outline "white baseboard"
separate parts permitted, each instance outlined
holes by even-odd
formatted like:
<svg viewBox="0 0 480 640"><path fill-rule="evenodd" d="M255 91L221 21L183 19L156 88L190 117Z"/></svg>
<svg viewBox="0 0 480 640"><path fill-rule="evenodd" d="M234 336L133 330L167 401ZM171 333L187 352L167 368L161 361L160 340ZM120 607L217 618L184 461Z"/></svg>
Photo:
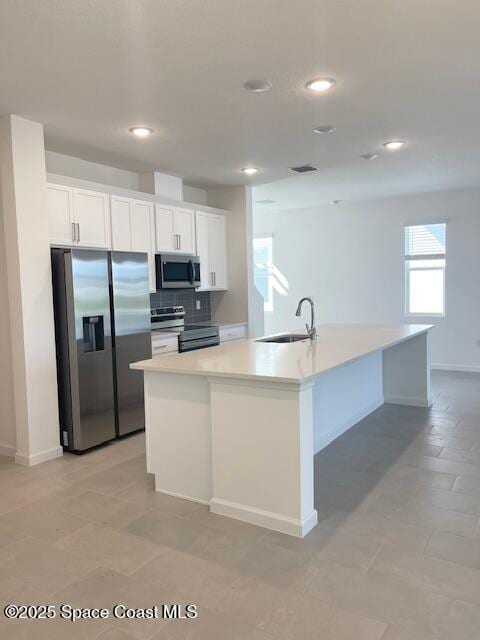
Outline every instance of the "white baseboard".
<svg viewBox="0 0 480 640"><path fill-rule="evenodd" d="M161 489L156 489L156 492L164 494L173 497L178 498L192 502L198 503L204 505L209 505L211 501L201 499L194 497L188 496L178 493Z"/></svg>
<svg viewBox="0 0 480 640"><path fill-rule="evenodd" d="M3 455L9 457L14 457L16 452L16 447L14 446L8 445L1 443L0 444L0 455Z"/></svg>
<svg viewBox="0 0 480 640"><path fill-rule="evenodd" d="M427 408L432 406L432 399L428 398L427 400L418 398L403 397L399 396L390 396L385 398L385 404L392 404L412 406L421 407L425 407Z"/></svg>
<svg viewBox="0 0 480 640"><path fill-rule="evenodd" d="M319 427L315 424L315 454L322 450L337 438L347 431L352 427L370 414L384 404L385 401L383 396L380 396L364 408L349 418L348 420L337 425L332 429L327 432L319 434L317 438L317 430Z"/></svg>
<svg viewBox="0 0 480 640"><path fill-rule="evenodd" d="M236 519L283 533L302 538L312 529L318 524L318 515L315 509L312 512L303 522L299 520L271 512L240 504L220 499L213 498L210 502L210 509L212 513Z"/></svg>
<svg viewBox="0 0 480 640"><path fill-rule="evenodd" d="M31 455L27 454L23 454L20 452L16 452L15 457L15 463L26 466L33 466L61 456L63 455L63 448L59 446L49 450L45 450Z"/></svg>
<svg viewBox="0 0 480 640"><path fill-rule="evenodd" d="M459 365L436 363L430 365L432 370L452 371L465 372L476 373L480 373L480 366L468 365Z"/></svg>

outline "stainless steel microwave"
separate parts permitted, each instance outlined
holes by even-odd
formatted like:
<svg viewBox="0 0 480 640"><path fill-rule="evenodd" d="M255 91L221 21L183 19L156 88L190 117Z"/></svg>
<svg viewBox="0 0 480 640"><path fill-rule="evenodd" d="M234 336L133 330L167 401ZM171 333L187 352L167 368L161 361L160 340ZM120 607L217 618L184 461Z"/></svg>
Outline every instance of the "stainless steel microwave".
<svg viewBox="0 0 480 640"><path fill-rule="evenodd" d="M196 256L173 254L158 254L155 256L156 264L156 290L163 289L195 288L200 286L200 258Z"/></svg>

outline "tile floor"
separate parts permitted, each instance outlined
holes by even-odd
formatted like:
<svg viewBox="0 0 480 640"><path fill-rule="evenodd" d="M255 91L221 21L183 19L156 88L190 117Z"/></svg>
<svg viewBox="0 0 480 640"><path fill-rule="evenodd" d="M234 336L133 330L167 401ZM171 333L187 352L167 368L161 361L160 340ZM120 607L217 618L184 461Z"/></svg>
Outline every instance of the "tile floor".
<svg viewBox="0 0 480 640"><path fill-rule="evenodd" d="M154 493L152 478L145 474L143 435L136 436L78 458L70 455L30 469L14 465L7 458L0 459L0 599L2 603L68 603L78 607L111 607L115 602L141 608L161 603L196 603L200 609L196 621L85 621L73 623L59 620L13 621L0 617L1 640L19 639L120 640L138 639L227 640L475 640L480 637L480 375L436 373L432 376L435 400L432 410L385 405L315 457L316 499L320 523L303 541L209 514L207 508Z"/></svg>

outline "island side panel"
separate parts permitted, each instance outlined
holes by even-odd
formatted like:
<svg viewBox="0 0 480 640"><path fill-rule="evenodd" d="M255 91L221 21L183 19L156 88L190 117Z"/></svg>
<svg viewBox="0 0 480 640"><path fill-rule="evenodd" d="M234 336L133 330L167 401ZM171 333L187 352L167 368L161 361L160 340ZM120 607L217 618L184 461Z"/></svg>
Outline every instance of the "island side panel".
<svg viewBox="0 0 480 640"><path fill-rule="evenodd" d="M382 359L382 352L376 352L317 377L314 389L314 451L317 453L357 423L383 404Z"/></svg>
<svg viewBox="0 0 480 640"><path fill-rule="evenodd" d="M313 410L312 383L302 385L211 378L212 455L213 469L213 495L210 511L303 538L317 523L317 513L314 506L313 447Z"/></svg>
<svg viewBox="0 0 480 640"><path fill-rule="evenodd" d="M176 374L145 371L146 450L147 454L147 472L155 474L155 486L157 491L209 505L212 495L210 401L209 385L205 377L193 375Z"/></svg>
<svg viewBox="0 0 480 640"><path fill-rule="evenodd" d="M429 332L415 336L383 351L383 375L384 397L386 403L428 407L432 405L430 389L430 367L429 344L430 339Z"/></svg>

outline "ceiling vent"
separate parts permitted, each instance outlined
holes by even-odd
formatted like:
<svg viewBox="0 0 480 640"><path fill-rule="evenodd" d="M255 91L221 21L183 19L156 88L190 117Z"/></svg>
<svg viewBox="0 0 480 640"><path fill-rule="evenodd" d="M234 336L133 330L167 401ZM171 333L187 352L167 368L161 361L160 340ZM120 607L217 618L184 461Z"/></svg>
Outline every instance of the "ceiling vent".
<svg viewBox="0 0 480 640"><path fill-rule="evenodd" d="M277 201L270 199L264 199L262 200L257 200L256 203L259 204L273 204Z"/></svg>
<svg viewBox="0 0 480 640"><path fill-rule="evenodd" d="M308 165L303 165L294 167L290 167L290 170L295 172L298 173L304 173L316 171L317 169L316 167L306 164Z"/></svg>

